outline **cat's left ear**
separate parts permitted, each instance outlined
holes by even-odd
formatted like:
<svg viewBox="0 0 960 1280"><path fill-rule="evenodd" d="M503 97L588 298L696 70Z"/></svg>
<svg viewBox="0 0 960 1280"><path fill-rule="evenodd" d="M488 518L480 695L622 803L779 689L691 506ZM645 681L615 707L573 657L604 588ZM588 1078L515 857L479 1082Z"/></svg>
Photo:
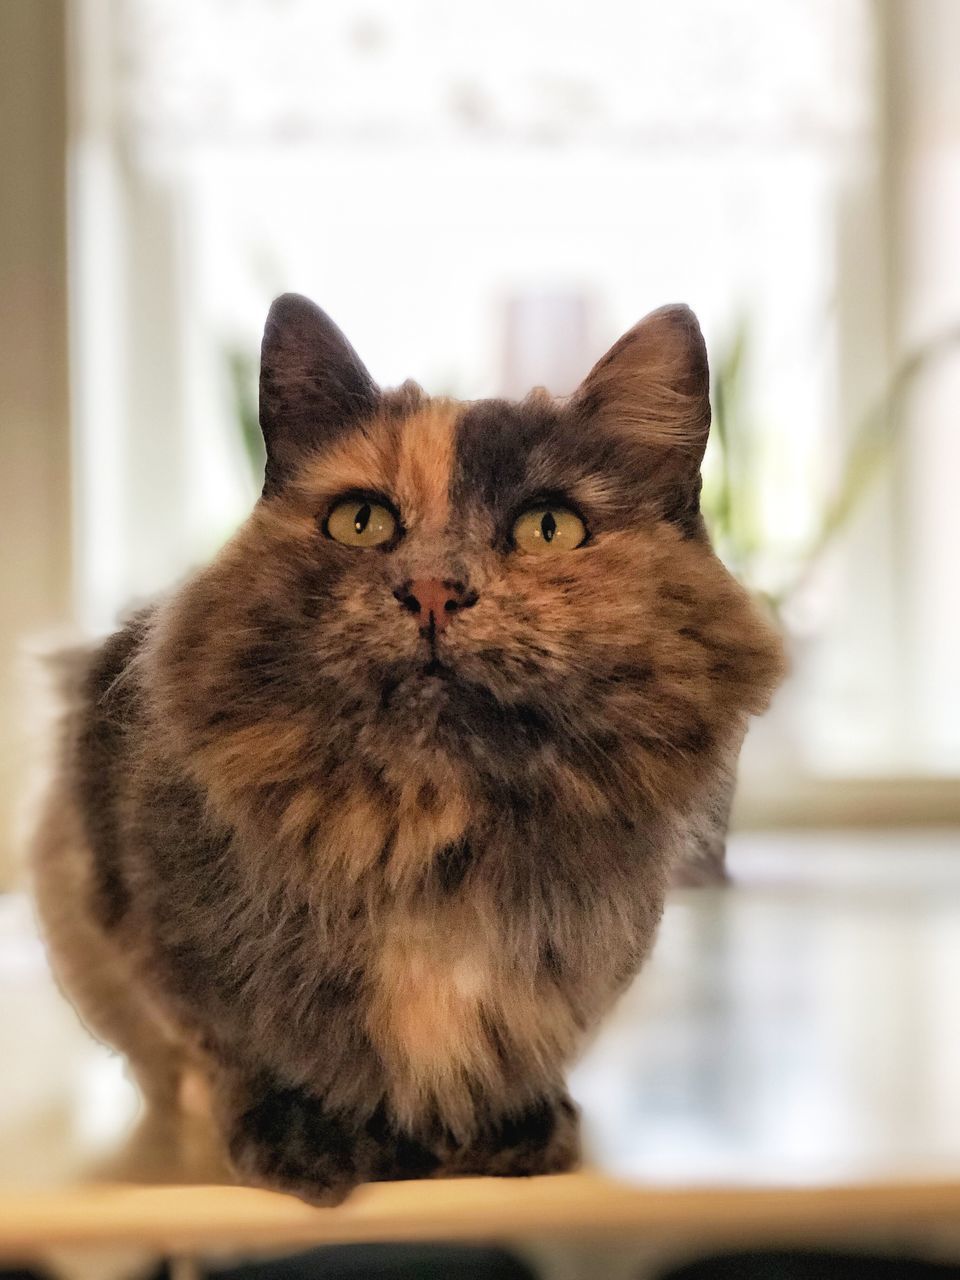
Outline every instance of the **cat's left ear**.
<svg viewBox="0 0 960 1280"><path fill-rule="evenodd" d="M304 453L317 447L344 427L376 411L380 392L353 347L328 315L306 297L288 292L275 300L268 313L261 350L260 389L260 423L267 451L264 494L275 492Z"/></svg>
<svg viewBox="0 0 960 1280"><path fill-rule="evenodd" d="M710 427L709 372L705 345L695 314L685 305L670 305L650 313L622 337L593 368L572 398L571 406L589 429L604 428L622 440L624 461L634 467L646 495L655 501L664 517L692 530L699 523L700 468Z"/></svg>

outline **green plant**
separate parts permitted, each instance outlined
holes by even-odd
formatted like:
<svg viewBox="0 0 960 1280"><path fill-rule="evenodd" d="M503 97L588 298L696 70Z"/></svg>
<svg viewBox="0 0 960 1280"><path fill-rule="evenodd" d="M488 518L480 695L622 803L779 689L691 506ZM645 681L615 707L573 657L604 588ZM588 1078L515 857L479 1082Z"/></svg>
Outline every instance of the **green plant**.
<svg viewBox="0 0 960 1280"><path fill-rule="evenodd" d="M230 346L224 352L231 398L244 452L249 464L251 475L257 490L262 486L266 455L259 423L258 394L258 380L259 358L246 349Z"/></svg>
<svg viewBox="0 0 960 1280"><path fill-rule="evenodd" d="M726 347L713 362L713 425L711 451L703 495L704 515L719 554L744 583L765 597L779 615L825 553L840 539L877 476L892 457L902 430L905 400L920 374L950 350L960 347L960 327L948 329L910 353L895 370L881 395L849 432L836 484L817 513L813 530L799 552L781 558L770 583L770 549L762 521L761 498L767 481L760 444L761 433L751 415L746 378L749 356L749 326L741 320Z"/></svg>

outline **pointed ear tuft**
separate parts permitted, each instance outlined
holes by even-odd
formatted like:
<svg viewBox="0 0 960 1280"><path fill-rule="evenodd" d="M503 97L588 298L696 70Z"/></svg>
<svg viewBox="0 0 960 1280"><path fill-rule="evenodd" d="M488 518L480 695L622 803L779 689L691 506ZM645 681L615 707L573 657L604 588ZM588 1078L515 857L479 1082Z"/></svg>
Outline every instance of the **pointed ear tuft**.
<svg viewBox="0 0 960 1280"><path fill-rule="evenodd" d="M692 529L698 522L700 481L699 471L710 427L709 375L705 344L695 314L685 305L670 305L650 313L622 337L592 369L573 398L573 407L583 419L617 434L632 457L636 459L645 489L656 499L665 517Z"/></svg>
<svg viewBox="0 0 960 1280"><path fill-rule="evenodd" d="M349 342L329 317L309 299L289 292L276 299L268 313L261 350L260 389L260 421L267 453L264 494L270 494L278 489L299 458L350 424L376 410L380 391Z"/></svg>

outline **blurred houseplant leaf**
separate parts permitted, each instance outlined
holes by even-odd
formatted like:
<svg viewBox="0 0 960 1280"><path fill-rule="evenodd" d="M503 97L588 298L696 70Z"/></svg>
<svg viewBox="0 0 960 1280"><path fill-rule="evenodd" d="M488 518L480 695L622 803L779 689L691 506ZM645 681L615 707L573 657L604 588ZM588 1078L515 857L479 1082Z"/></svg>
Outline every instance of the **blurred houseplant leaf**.
<svg viewBox="0 0 960 1280"><path fill-rule="evenodd" d="M747 586L764 596L779 616L825 553L838 542L882 468L890 461L902 429L905 403L919 376L941 357L960 346L960 327L949 328L913 351L898 365L882 394L851 430L835 487L816 515L815 526L799 556L784 557L774 585L760 583L759 556L769 569L769 551L763 531L760 501L767 479L763 473L762 452L757 446L759 433L750 412L746 380L749 351L749 325L740 320L724 350L713 362L713 466L703 488L704 516L720 556Z"/></svg>
<svg viewBox="0 0 960 1280"><path fill-rule="evenodd" d="M237 347L228 347L224 353L228 376L232 406L239 431L243 448L257 492L262 488L266 456L259 420L259 358L248 350Z"/></svg>

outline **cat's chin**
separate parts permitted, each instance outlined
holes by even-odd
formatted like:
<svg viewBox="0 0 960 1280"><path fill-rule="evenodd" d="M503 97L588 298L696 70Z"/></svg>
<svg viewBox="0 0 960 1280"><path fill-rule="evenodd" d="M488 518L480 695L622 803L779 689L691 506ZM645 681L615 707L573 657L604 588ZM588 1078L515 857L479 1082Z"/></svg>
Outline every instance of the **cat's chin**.
<svg viewBox="0 0 960 1280"><path fill-rule="evenodd" d="M397 673L398 678L397 683L409 692L449 685L457 681L458 673L455 664L434 651L420 653L407 665Z"/></svg>
<svg viewBox="0 0 960 1280"><path fill-rule="evenodd" d="M457 674L454 668L434 654L423 656L401 669L395 669L381 686L380 707L382 713L390 720L403 719L411 714L415 716L417 725L422 727L424 713L430 709L438 709L447 699L457 682Z"/></svg>

